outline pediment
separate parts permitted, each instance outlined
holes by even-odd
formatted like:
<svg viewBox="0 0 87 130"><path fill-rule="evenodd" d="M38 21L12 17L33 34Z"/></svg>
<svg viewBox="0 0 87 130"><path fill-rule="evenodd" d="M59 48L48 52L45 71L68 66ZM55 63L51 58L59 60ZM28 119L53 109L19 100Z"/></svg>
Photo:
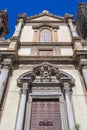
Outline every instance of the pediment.
<svg viewBox="0 0 87 130"><path fill-rule="evenodd" d="M34 16L29 17L28 19L32 21L50 21L48 20L55 21L64 21L64 17L58 16L51 13L48 12L50 11L41 11L43 12L39 14Z"/></svg>
<svg viewBox="0 0 87 130"><path fill-rule="evenodd" d="M73 84L74 82L74 80L72 76L62 71L60 71L56 65L48 63L49 62L45 62L41 64L39 64L34 66L32 70L25 73L20 76L19 77L17 81L19 87L21 87L21 84L24 82L30 83L28 82L37 83L47 84L52 83L60 83L62 84L64 82L70 82L68 83Z"/></svg>

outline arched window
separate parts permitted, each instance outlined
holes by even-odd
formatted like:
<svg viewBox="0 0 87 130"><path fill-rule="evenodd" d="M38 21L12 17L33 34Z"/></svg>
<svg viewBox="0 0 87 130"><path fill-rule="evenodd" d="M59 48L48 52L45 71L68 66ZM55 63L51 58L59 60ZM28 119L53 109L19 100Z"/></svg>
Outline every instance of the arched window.
<svg viewBox="0 0 87 130"><path fill-rule="evenodd" d="M41 30L40 33L40 42L51 42L52 40L52 35L50 30L45 28L46 29Z"/></svg>

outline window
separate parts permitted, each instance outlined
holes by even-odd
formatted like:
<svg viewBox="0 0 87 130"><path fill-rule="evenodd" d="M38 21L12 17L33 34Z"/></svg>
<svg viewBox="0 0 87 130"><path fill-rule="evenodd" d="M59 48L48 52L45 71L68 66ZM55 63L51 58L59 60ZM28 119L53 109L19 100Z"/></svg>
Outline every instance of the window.
<svg viewBox="0 0 87 130"><path fill-rule="evenodd" d="M52 40L52 35L50 30L48 29L44 29L40 31L40 42L51 42Z"/></svg>
<svg viewBox="0 0 87 130"><path fill-rule="evenodd" d="M53 56L53 50L39 50L38 53L39 56Z"/></svg>

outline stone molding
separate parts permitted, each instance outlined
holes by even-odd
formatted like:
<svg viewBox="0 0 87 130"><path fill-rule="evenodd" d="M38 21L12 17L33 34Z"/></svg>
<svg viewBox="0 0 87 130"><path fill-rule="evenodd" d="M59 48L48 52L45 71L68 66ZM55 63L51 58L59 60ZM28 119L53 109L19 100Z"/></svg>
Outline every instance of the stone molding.
<svg viewBox="0 0 87 130"><path fill-rule="evenodd" d="M29 85L29 87L33 85L36 86L37 86L38 83L41 84L42 87L42 84L48 86L53 84L57 85L55 84L60 84L61 87L63 87L66 82L70 84L70 88L74 86L74 80L71 75L68 74L62 71L60 71L56 65L45 62L41 64L38 64L32 68L34 69L25 73L20 76L19 77L17 80L17 85L22 88L22 84L24 83L28 83ZM53 82L52 77L53 76L54 76L56 80L57 81ZM39 77L38 80L37 82L37 77ZM45 78L45 80L42 80L43 77L43 79ZM45 76L44 75L45 73Z"/></svg>
<svg viewBox="0 0 87 130"><path fill-rule="evenodd" d="M39 29L45 27L51 28L54 29L59 29L59 27L56 23L56 26L55 24L51 24L47 23L48 24L44 23L46 24L42 23L44 24L38 24L40 25L36 24L38 25L33 25L32 28L35 29Z"/></svg>
<svg viewBox="0 0 87 130"><path fill-rule="evenodd" d="M27 20L32 20L32 19L35 19L35 18L42 17L42 16L49 16L50 17L56 18L61 20L64 21L64 17L60 17L60 16L55 15L51 13L49 11L48 12L45 12L43 13L43 10L42 13L36 15L35 16L27 17ZM48 12L49 12L49 13Z"/></svg>

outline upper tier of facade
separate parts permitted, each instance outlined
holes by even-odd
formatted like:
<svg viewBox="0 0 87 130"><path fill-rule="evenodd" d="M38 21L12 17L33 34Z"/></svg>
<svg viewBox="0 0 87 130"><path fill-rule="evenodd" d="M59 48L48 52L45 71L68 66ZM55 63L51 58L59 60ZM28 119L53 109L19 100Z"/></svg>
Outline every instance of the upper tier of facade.
<svg viewBox="0 0 87 130"><path fill-rule="evenodd" d="M72 63L76 61L76 59L80 59L80 55L84 56L84 60L87 54L87 42L85 41L77 34L76 27L74 20L72 15L68 14L65 14L64 18L53 14L46 10L45 10L41 12L41 13L34 16L28 17L25 13L23 14L18 15L18 19L17 20L15 29L13 35L9 38L11 39L5 40L3 39L5 35L4 34L0 41L0 56L1 62L3 58L11 56L14 57L13 60L15 62L26 63L30 62L33 63L37 63L37 61L41 63L43 61L47 61L52 62L52 55L54 58L54 63L59 62L63 63L64 62L68 62ZM3 30L8 30L8 26L3 25ZM4 12L5 18L8 19L7 17L7 13L5 10ZM1 16L4 20L4 17L2 17L3 11L1 11ZM6 25L7 25L8 21L7 19L5 22ZM5 34L8 32L4 33ZM2 37L2 32L1 35Z"/></svg>

